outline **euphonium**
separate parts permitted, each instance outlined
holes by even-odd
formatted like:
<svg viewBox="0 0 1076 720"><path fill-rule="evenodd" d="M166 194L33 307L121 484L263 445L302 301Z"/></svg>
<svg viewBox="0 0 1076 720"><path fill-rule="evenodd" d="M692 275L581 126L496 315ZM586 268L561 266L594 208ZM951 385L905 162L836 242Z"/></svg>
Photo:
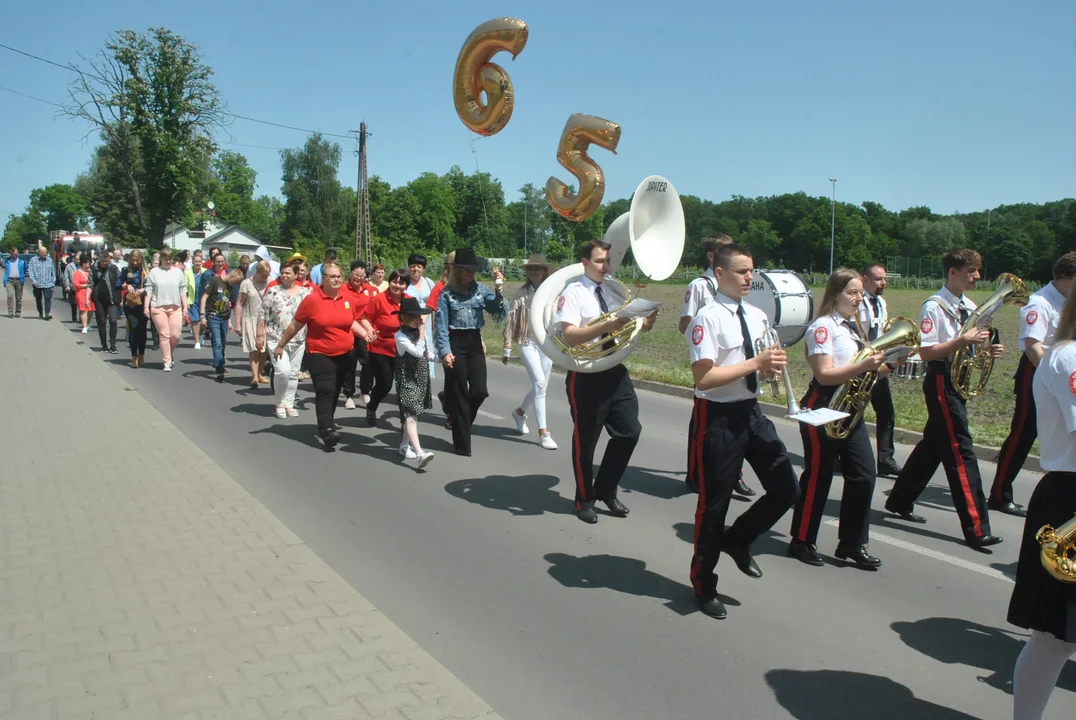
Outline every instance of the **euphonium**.
<svg viewBox="0 0 1076 720"><path fill-rule="evenodd" d="M951 370L951 378L954 389L966 400L979 395L986 386L994 364L994 359L988 350L992 339L988 339L982 343L961 348L954 354ZM1015 275L1003 272L997 279L998 289L972 312L959 331L962 336L976 326L985 331L991 329L990 323L997 310L1004 305L1009 304L1023 306L1028 303L1029 297L1025 283Z"/></svg>
<svg viewBox="0 0 1076 720"><path fill-rule="evenodd" d="M872 392L879 376L878 370L863 373L843 383L834 394L828 406L832 410L848 413L848 417L828 423L825 431L829 437L838 440L846 438L862 419L866 406L870 403ZM851 365L860 362L871 356L902 345L914 348L919 346L921 338L919 330L915 323L905 317L895 317L887 323L882 334L872 342L866 343L851 361ZM857 314L855 319L862 332Z"/></svg>
<svg viewBox="0 0 1076 720"><path fill-rule="evenodd" d="M1064 583L1076 583L1076 515L1056 530L1050 525L1043 526L1036 534L1036 539L1041 545L1040 556L1041 562L1044 568L1051 576Z"/></svg>

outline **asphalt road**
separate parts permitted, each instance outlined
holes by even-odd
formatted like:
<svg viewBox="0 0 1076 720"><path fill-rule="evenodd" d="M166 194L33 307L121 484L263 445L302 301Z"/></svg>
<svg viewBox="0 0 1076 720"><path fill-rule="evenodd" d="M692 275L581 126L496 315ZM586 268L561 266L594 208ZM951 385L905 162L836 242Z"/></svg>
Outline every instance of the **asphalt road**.
<svg viewBox="0 0 1076 720"><path fill-rule="evenodd" d="M420 425L424 444L438 455L424 474L400 463L394 406L378 428L366 428L362 410L337 412L345 440L330 454L315 444L311 387L300 385L301 415L277 421L268 388L251 392L239 347L229 346L231 375L223 386L213 382L209 348L195 352L187 335L172 374L162 374L159 353L151 353L146 369L131 370L124 354L102 358L405 631L509 720L687 718L910 719L960 720L1011 717L1011 668L1025 636L1004 622L1023 521L993 513L992 528L1006 540L985 554L963 546L944 477L940 471L917 506L929 524L914 526L878 513L893 482L881 478L873 501L872 552L884 561L880 572L865 572L833 561L823 568L805 566L785 555L791 512L753 548L765 576L757 581L740 574L726 556L717 567L729 618L718 622L696 612L688 579L695 498L683 490L688 402L640 391L642 434L620 496L633 512L624 520L605 515L592 527L574 518L569 454L570 424L562 376L555 376L549 393L550 425L562 449L551 453L536 445L536 430L521 438L508 418L527 387L524 370L489 363L490 397L483 408L471 458L456 458L441 414L434 412ZM1076 666L1068 664L1046 717L1076 716ZM835 480L818 544L824 554L835 549L840 479ZM777 426L797 465L802 447L795 426L782 420ZM1016 500L1026 503L1038 475L1023 473L1016 483ZM94 332L71 339L96 346ZM993 465L981 463L983 478L992 479ZM730 518L749 504L735 500ZM898 445L898 462L911 450Z"/></svg>

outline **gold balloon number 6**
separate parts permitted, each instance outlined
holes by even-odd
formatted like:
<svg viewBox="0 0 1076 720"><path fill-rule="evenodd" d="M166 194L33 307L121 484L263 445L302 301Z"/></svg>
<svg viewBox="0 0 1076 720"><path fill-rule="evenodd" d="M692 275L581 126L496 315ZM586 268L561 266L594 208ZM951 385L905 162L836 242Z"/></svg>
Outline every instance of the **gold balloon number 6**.
<svg viewBox="0 0 1076 720"><path fill-rule="evenodd" d="M549 178L545 187L547 199L554 210L567 219L580 223L594 214L601 204L605 188L605 178L602 169L588 154L589 147L594 144L615 154L621 135L620 125L596 116L576 113L570 116L562 133L557 154L557 161L577 178L579 185L578 191L573 195L567 185L554 177Z"/></svg>
<svg viewBox="0 0 1076 720"><path fill-rule="evenodd" d="M482 136L491 136L504 128L511 118L514 106L514 91L512 82L505 69L489 61L496 53L503 51L511 52L513 59L525 48L529 33L526 23L521 20L506 17L488 21L474 29L465 42L458 56L453 79L454 104L459 117L468 128ZM485 90L486 102L482 101L481 94Z"/></svg>

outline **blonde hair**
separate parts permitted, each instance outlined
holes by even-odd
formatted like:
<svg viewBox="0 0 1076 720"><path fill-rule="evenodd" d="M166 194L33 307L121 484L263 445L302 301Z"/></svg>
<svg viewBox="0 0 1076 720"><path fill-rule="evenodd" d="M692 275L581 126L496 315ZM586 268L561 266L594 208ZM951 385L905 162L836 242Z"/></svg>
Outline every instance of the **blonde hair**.
<svg viewBox="0 0 1076 720"><path fill-rule="evenodd" d="M139 269L144 270L145 267L144 256L140 249L135 249L130 252L128 261L129 265L136 260L138 261L137 265Z"/></svg>
<svg viewBox="0 0 1076 720"><path fill-rule="evenodd" d="M828 278L822 301L818 313L819 317L830 315L835 311L837 297L847 286L853 280L862 280L861 274L856 270L846 267L839 267Z"/></svg>
<svg viewBox="0 0 1076 720"><path fill-rule="evenodd" d="M272 269L270 263L266 261L262 260L256 264L255 269L255 274L260 273L267 275L271 273Z"/></svg>

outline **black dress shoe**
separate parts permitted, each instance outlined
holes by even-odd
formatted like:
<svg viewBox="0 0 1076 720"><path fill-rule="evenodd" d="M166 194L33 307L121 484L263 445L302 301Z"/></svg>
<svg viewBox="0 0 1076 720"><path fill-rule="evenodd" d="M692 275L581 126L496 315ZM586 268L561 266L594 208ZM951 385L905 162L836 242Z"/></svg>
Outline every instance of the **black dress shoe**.
<svg viewBox="0 0 1076 720"><path fill-rule="evenodd" d="M910 510L903 510L892 507L886 502L885 510L907 521L915 523L924 524L927 522L926 518L915 514Z"/></svg>
<svg viewBox="0 0 1076 720"><path fill-rule="evenodd" d="M1012 502L1003 503L989 502L988 507L990 510L1018 517L1026 517L1026 510Z"/></svg>
<svg viewBox="0 0 1076 720"><path fill-rule="evenodd" d="M577 517L582 521L589 524L596 524L598 521L598 517L592 505L588 503L583 506L581 510L577 510Z"/></svg>
<svg viewBox="0 0 1076 720"><path fill-rule="evenodd" d="M734 487L734 492L745 497L754 497L757 492L745 484L742 474Z"/></svg>
<svg viewBox="0 0 1076 720"><path fill-rule="evenodd" d="M846 546L838 545L834 555L840 559L850 561L863 568L872 569L880 567L881 561L876 557L871 556L866 550L865 546Z"/></svg>
<svg viewBox="0 0 1076 720"><path fill-rule="evenodd" d="M696 598L701 611L705 614L716 619L725 619L727 616L727 610L723 603L716 597L705 600Z"/></svg>
<svg viewBox="0 0 1076 720"><path fill-rule="evenodd" d="M966 543L969 547L976 548L983 548L999 544L1003 542L1003 538L1002 537L987 534L980 537L967 538Z"/></svg>
<svg viewBox="0 0 1076 720"><path fill-rule="evenodd" d="M818 554L815 546L800 540L793 539L789 544L788 549L788 554L806 564L813 566L824 566L824 559Z"/></svg>
<svg viewBox="0 0 1076 720"><path fill-rule="evenodd" d="M893 465L879 466L877 474L880 477L884 477L897 478L902 470L901 466L894 464Z"/></svg>
<svg viewBox="0 0 1076 720"><path fill-rule="evenodd" d="M609 510L611 514L617 517L626 517L630 511L624 504L614 497L614 498L602 500Z"/></svg>
<svg viewBox="0 0 1076 720"><path fill-rule="evenodd" d="M752 557L749 550L742 548L728 548L724 550L733 560L741 572L753 578L761 578L763 574L757 564Z"/></svg>
<svg viewBox="0 0 1076 720"><path fill-rule="evenodd" d="M340 440L340 435L334 428L327 431L317 433L317 438L327 450L333 450Z"/></svg>

